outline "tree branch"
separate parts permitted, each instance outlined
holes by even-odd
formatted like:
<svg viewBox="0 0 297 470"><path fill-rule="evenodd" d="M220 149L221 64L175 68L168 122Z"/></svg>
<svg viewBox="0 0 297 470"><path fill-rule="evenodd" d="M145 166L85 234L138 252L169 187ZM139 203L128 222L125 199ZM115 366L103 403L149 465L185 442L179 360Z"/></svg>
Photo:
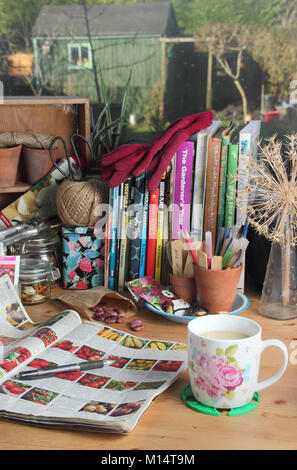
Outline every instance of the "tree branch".
<svg viewBox="0 0 297 470"><path fill-rule="evenodd" d="M88 14L88 9L87 5L86 0L82 0L85 18L87 33L88 38L90 46L92 59L93 73L95 85L97 96L98 103L101 103L100 91L100 87L98 77L97 70L97 66L95 57L95 53L91 36L89 21Z"/></svg>

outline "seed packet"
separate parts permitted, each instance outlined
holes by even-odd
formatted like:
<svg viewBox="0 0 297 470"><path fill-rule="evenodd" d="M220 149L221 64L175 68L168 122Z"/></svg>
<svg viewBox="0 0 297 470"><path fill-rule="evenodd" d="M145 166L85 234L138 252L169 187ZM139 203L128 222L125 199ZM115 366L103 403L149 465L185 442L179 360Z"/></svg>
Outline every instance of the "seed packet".
<svg viewBox="0 0 297 470"><path fill-rule="evenodd" d="M185 310L190 307L190 304L179 298L174 294L171 288L163 286L151 276L145 276L143 277L132 281L126 282L126 285L132 295L137 302L141 299L143 299L159 311L174 314L175 312L179 315L182 315Z"/></svg>
<svg viewBox="0 0 297 470"><path fill-rule="evenodd" d="M46 220L53 217L57 217L56 197L56 193L59 182L63 180L65 177L58 168L54 168L37 183L13 202L0 211L0 228L10 227L18 221L28 223L34 219ZM69 174L69 169L67 159L65 158L58 163L58 167L66 174ZM73 158L70 156L70 162L72 170L76 172L78 167Z"/></svg>
<svg viewBox="0 0 297 470"><path fill-rule="evenodd" d="M0 277L0 317L2 320L4 319L14 327L18 328L22 330L34 324L28 315L22 304L20 299L14 286L8 274L4 274L4 275ZM1 354L1 347L0 352Z"/></svg>
<svg viewBox="0 0 297 470"><path fill-rule="evenodd" d="M4 256L0 256L0 277L5 275L6 273L10 278L11 280L14 285L17 285L19 280L20 258L20 256L8 256L2 255Z"/></svg>

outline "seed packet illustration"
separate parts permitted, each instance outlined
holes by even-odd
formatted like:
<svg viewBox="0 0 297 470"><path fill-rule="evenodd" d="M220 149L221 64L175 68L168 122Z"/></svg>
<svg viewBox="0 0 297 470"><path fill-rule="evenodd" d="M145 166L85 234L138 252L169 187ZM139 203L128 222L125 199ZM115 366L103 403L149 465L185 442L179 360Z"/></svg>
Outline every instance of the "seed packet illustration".
<svg viewBox="0 0 297 470"><path fill-rule="evenodd" d="M190 305L182 299L178 298L170 288L163 286L151 276L146 276L132 281L126 282L126 285L136 301L143 299L155 308L162 312L175 314L173 313L178 310L178 314L182 314Z"/></svg>

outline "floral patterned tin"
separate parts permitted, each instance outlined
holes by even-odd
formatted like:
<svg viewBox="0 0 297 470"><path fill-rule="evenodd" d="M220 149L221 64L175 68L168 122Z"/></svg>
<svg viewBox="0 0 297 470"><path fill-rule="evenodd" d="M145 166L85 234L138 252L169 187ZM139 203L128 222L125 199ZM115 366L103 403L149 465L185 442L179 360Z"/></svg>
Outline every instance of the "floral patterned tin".
<svg viewBox="0 0 297 470"><path fill-rule="evenodd" d="M104 283L104 240L98 238L94 232L94 228L84 227L75 227L63 226L62 231L63 268L63 287L67 289L87 289L103 285Z"/></svg>

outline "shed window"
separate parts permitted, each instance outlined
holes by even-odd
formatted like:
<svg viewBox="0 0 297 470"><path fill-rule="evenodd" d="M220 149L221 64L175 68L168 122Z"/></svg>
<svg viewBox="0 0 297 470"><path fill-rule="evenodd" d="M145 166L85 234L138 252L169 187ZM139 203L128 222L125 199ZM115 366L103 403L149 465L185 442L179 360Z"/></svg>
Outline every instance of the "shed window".
<svg viewBox="0 0 297 470"><path fill-rule="evenodd" d="M92 62L91 49L89 44L69 44L68 46L68 50L69 68L92 68Z"/></svg>

